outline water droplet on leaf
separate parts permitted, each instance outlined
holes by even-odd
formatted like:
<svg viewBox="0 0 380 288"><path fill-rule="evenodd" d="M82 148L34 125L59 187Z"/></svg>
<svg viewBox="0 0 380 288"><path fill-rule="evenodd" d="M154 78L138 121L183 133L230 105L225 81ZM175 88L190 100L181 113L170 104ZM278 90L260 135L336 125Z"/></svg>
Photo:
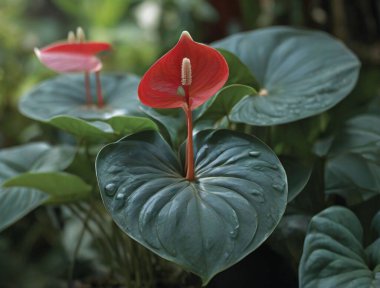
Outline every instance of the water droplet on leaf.
<svg viewBox="0 0 380 288"><path fill-rule="evenodd" d="M116 184L114 183L110 183L106 184L104 188L105 192L108 196L113 196L115 194L116 190Z"/></svg>

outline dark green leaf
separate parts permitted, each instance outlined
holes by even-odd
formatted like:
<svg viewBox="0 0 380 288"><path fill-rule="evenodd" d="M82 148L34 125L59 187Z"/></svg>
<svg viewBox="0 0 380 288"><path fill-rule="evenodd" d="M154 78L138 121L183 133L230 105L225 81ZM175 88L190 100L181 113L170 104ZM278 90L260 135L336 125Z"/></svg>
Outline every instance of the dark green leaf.
<svg viewBox="0 0 380 288"><path fill-rule="evenodd" d="M380 194L380 162L374 162L367 159L360 154L354 153L344 153L327 160L325 171L325 192L328 196L334 194L339 195L345 199L349 205L354 205Z"/></svg>
<svg viewBox="0 0 380 288"><path fill-rule="evenodd" d="M130 74L125 76L117 75L101 75L101 81L105 107L99 108L95 105L90 106L86 105L86 97L84 79L84 75L64 75L45 81L23 96L19 104L19 108L22 114L30 118L41 121L47 121L51 118L61 115L65 115L88 119L107 119L117 115L127 115L140 116L142 113L139 108L140 103L137 96L137 87L139 83L139 78ZM94 103L96 103L96 90L95 79L91 78L91 91Z"/></svg>
<svg viewBox="0 0 380 288"><path fill-rule="evenodd" d="M199 275L205 284L217 273L236 263L259 246L271 233L280 220L285 209L287 197L287 185L285 172L275 154L259 140L251 136L226 130L205 130L195 135L194 140L195 169L196 181L185 180L183 167L184 149L180 151L181 157L177 157L170 147L156 132L148 131L132 135L103 148L98 155L96 163L98 181L105 206L121 229L134 239L164 258L170 260Z"/></svg>
<svg viewBox="0 0 380 288"><path fill-rule="evenodd" d="M288 202L292 201L298 194L302 192L309 180L312 172L312 167L304 164L294 159L288 157L280 160L285 169L288 181Z"/></svg>
<svg viewBox="0 0 380 288"><path fill-rule="evenodd" d="M36 189L45 193L50 196L48 200L49 203L62 203L76 201L88 197L91 191L91 187L80 178L78 176L62 172L44 172L38 173L30 172L21 174L8 180L3 183L3 187L26 187Z"/></svg>
<svg viewBox="0 0 380 288"><path fill-rule="evenodd" d="M328 208L312 218L305 241L299 272L300 288L377 288L380 284L379 258L374 257L374 253L378 253L379 249L379 238L374 241L367 249L363 249L362 238L363 231L359 220L351 211L345 208L336 206ZM374 268L373 272L370 268Z"/></svg>
<svg viewBox="0 0 380 288"><path fill-rule="evenodd" d="M318 114L332 107L344 98L353 88L357 80L360 63L356 56L341 43L327 34L322 32L302 30L288 27L271 27L249 32L236 34L213 44L216 48L223 48L237 55L243 63L247 66L258 81L261 88L259 95L245 98L236 105L231 114L231 119L237 122L264 126L285 123L294 121Z"/></svg>
<svg viewBox="0 0 380 288"><path fill-rule="evenodd" d="M10 188L0 188L0 232L6 228L11 225L24 216L47 200L48 195L40 191L35 189L16 187Z"/></svg>

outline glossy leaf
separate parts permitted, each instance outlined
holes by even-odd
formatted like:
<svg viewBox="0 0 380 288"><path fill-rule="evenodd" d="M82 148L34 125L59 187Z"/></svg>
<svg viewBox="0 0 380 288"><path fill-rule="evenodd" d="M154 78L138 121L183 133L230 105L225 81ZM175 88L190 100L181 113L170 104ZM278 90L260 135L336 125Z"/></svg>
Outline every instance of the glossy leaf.
<svg viewBox="0 0 380 288"><path fill-rule="evenodd" d="M322 32L304 30L287 27L270 27L233 35L213 44L217 48L222 48L236 54L240 59L250 70L257 80L260 86L259 96L245 98L235 106L231 114L231 119L237 122L265 126L286 123L294 121L318 114L332 107L349 94L356 82L358 75L360 63L356 56L339 41L327 34Z"/></svg>
<svg viewBox="0 0 380 288"><path fill-rule="evenodd" d="M368 160L365 156L357 153L344 153L327 160L325 171L325 193L328 195L339 195L345 199L349 205L354 205L380 194L380 162Z"/></svg>
<svg viewBox="0 0 380 288"><path fill-rule="evenodd" d="M379 287L380 283L380 266L379 258L373 257L380 250L371 248L375 245L380 248L378 245L380 238L376 239L366 250L362 242L363 229L359 220L349 209L336 206L328 208L312 218L305 241L299 272L299 282L301 288L375 288Z"/></svg>
<svg viewBox="0 0 380 288"><path fill-rule="evenodd" d="M85 81L83 75L65 75L56 77L45 81L24 95L19 102L19 109L21 113L30 118L41 121L47 121L51 118L64 115L87 119L108 119L112 117L122 115L139 116L143 115L139 108L140 103L137 97L137 87L139 82L139 78L133 75L129 74L124 76L120 75L101 75L102 88L105 106L101 108L86 105L86 100ZM91 93L94 98L96 94L95 79L91 79Z"/></svg>
<svg viewBox="0 0 380 288"><path fill-rule="evenodd" d="M48 195L38 190L34 189L18 187L14 187L10 188L0 188L0 232L17 221L43 203L48 199Z"/></svg>
<svg viewBox="0 0 380 288"><path fill-rule="evenodd" d="M150 68L143 76L138 89L139 98L144 105L155 108L180 108L186 105L192 110L196 108L202 104L215 94L226 83L228 76L228 66L223 56L215 49L206 45L193 41L189 33L183 32L177 44L168 52L157 61ZM182 83L184 75L183 59L189 60L189 69L188 73L189 83L187 84ZM188 95L185 96L178 92L180 88L184 91L183 86L188 86Z"/></svg>
<svg viewBox="0 0 380 288"><path fill-rule="evenodd" d="M49 195L48 203L62 203L80 200L88 197L91 191L91 186L87 184L80 178L78 176L63 172L42 172L38 173L34 172L28 172L9 179L3 182L3 187L26 187L36 189Z"/></svg>
<svg viewBox="0 0 380 288"><path fill-rule="evenodd" d="M180 149L180 160L158 133L150 131L142 132L127 137L102 149L97 158L96 165L98 181L104 203L107 209L121 229L133 238L162 257L178 264L200 276L205 284L217 273L236 263L259 246L271 233L280 220L285 209L287 197L287 185L285 172L275 154L264 144L256 138L243 134L226 130L206 130L194 135L195 181L187 181L184 175L184 149Z"/></svg>
<svg viewBox="0 0 380 288"><path fill-rule="evenodd" d="M126 135L145 130L158 130L157 125L150 119L141 117L125 116L115 116L109 119L98 121L88 121L70 116L57 116L50 119L48 123L81 139L114 141Z"/></svg>

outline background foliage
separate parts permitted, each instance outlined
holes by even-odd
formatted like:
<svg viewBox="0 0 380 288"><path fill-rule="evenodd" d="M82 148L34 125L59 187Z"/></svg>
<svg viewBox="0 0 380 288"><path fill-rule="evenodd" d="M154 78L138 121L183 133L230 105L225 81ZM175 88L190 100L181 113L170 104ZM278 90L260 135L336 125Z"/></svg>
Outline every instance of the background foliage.
<svg viewBox="0 0 380 288"><path fill-rule="evenodd" d="M265 0L256 1L244 0L237 1L221 0L164 0L160 1L116 0L86 0L82 1L68 0L2 0L0 4L0 148L49 139L56 137L56 131L47 125L39 124L20 115L16 108L19 96L41 80L55 75L40 64L32 52L34 47L41 47L58 39L64 39L68 30L74 30L78 25L84 28L89 39L107 41L113 44L114 50L103 59L104 71L131 72L141 75L163 53L176 42L181 31L188 30L197 41L208 43L237 32L279 24L313 28L327 31L344 41L359 57L362 62L360 77L355 89L343 102L327 112L286 129L284 134L276 133L274 150L283 152L281 143L290 139L294 145L288 146L285 154L308 155L310 147L318 137L330 134L341 127L345 120L367 110L378 113L380 109L380 69L380 4L376 0L367 1L289 0L285 1ZM61 217L56 217L56 207L48 206L37 210L0 235L0 287L65 287L71 261L69 252L80 230L80 225L70 217L70 211L59 211ZM274 234L270 240L271 248L265 245L254 253L253 259L247 259L212 282L209 287L225 287L219 285L236 285L240 274L247 270L252 278L244 282L259 283L264 287L296 287L297 268L300 258L297 242L302 243L307 219L324 208L323 195L313 195L314 200L298 198L287 208L294 211L279 228L283 233ZM73 279L86 279L94 270L101 271L104 267L90 260L95 258L90 248L83 245ZM367 208L366 202L352 208L362 222L362 227L368 227L377 207ZM276 249L278 242L286 241L285 235L291 232L295 237L284 251L283 245ZM192 280L183 276L182 282L192 286ZM265 139L265 131L257 129L258 136ZM373 204L380 201L380 195L370 200ZM369 239L364 228L364 243L368 244ZM62 226L63 219L69 219L68 225ZM268 277L272 273L278 275L275 283L273 277ZM336 204L342 199L329 199ZM298 203L302 203L304 211L300 211ZM309 182L306 191L315 184ZM269 266L272 261L277 263L276 267ZM169 269L163 263L160 270ZM292 259L291 266L284 259ZM94 284L99 279L90 279ZM72 287L81 287L78 282ZM303 212L307 217L299 217ZM308 208L307 201L312 202Z"/></svg>

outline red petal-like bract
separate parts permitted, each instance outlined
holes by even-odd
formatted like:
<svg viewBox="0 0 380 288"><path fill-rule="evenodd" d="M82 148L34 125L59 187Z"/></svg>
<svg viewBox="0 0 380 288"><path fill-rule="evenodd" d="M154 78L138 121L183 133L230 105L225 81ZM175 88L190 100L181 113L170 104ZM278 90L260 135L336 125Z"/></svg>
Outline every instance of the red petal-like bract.
<svg viewBox="0 0 380 288"><path fill-rule="evenodd" d="M155 108L177 108L186 106L186 97L178 95L178 89L181 85L181 66L184 58L190 59L191 65L191 85L188 86L189 108L192 110L201 105L216 93L224 84L228 77L228 66L223 56L215 49L209 46L193 41L191 37L187 32L183 32L177 44L173 48L150 67L143 77L139 85L138 92L139 98L143 104Z"/></svg>
<svg viewBox="0 0 380 288"><path fill-rule="evenodd" d="M42 63L49 68L59 73L76 72L94 72L99 71L102 67L101 61L95 56L97 53L111 49L111 45L104 42L94 42L72 43L65 42L61 43L53 44L39 50L36 48L36 54Z"/></svg>

